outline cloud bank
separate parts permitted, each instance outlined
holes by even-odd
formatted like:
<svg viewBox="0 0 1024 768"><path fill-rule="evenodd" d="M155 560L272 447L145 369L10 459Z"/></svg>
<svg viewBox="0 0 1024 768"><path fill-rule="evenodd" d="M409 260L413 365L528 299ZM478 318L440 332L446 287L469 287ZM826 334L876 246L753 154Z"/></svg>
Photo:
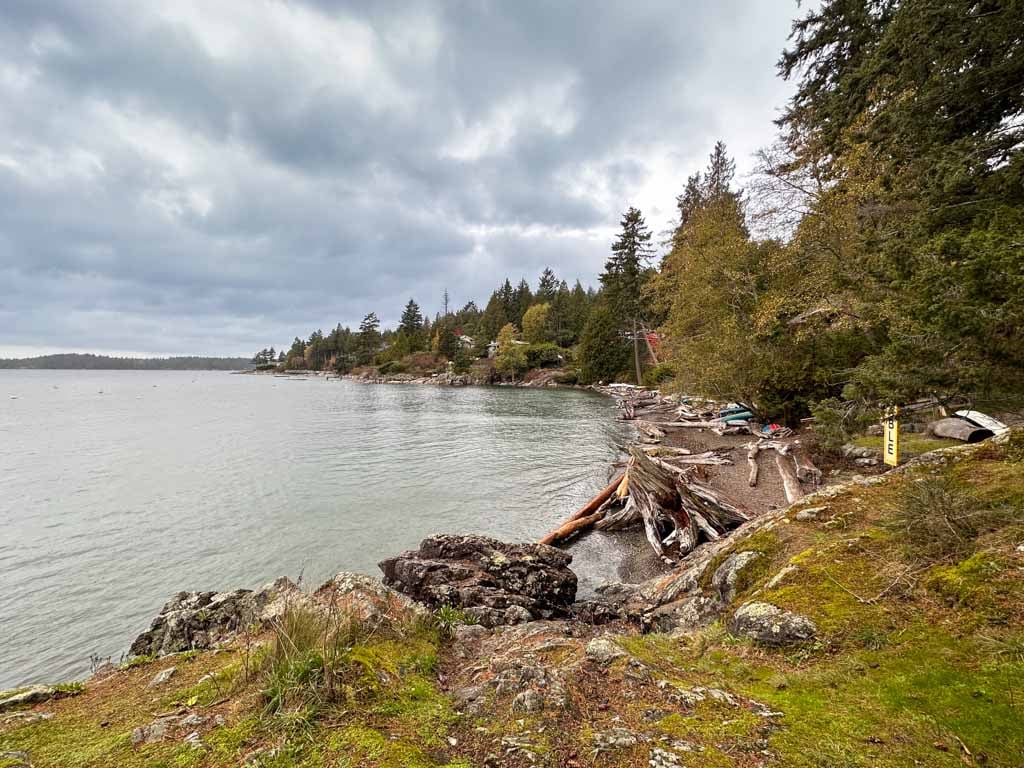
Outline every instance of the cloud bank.
<svg viewBox="0 0 1024 768"><path fill-rule="evenodd" d="M773 68L797 9L793 0L706 3L489 1L193 0L7 0L0 5L0 225L0 356L69 350L143 354L242 354L340 323L354 325L370 310L393 323L410 295L433 314L446 286L457 306L472 298L482 303L503 277L534 279L546 265L568 279L596 282L623 209L637 204L656 231L667 226L687 174L702 167L715 139L724 138L744 169L753 150L771 140L773 119L789 92Z"/></svg>

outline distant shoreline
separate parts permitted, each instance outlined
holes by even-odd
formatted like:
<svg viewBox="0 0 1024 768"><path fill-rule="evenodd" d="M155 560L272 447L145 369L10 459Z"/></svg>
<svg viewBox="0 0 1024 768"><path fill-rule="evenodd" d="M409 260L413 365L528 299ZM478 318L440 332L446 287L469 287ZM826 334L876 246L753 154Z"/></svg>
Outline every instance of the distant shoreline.
<svg viewBox="0 0 1024 768"><path fill-rule="evenodd" d="M184 356L149 358L116 357L103 355L72 353L24 358L0 359L0 370L124 370L147 371L234 371L247 370L253 368L253 363L247 358L231 357Z"/></svg>

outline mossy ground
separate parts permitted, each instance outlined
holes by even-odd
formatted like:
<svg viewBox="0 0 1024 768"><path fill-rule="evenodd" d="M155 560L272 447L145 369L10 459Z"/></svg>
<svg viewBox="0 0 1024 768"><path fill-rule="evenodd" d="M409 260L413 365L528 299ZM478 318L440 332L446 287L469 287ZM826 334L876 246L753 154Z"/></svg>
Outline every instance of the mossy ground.
<svg viewBox="0 0 1024 768"><path fill-rule="evenodd" d="M268 714L256 655L240 649L137 662L76 694L35 708L55 715L44 722L0 725L0 750L26 750L36 767L157 766L176 768L248 765L266 768L482 766L489 756L506 766L647 766L654 747L674 754L682 766L795 766L807 768L867 768L871 766L992 766L1018 768L1024 764L1024 551L1024 449L1019 438L1005 446L981 445L952 452L946 462L922 465L875 485L855 486L834 498L802 505L826 507L814 520L797 521L795 507L772 529L738 542L730 551L756 551L763 556L742 574L736 602L759 599L808 616L820 629L815 642L774 650L732 636L719 623L684 638L612 628L628 656L604 668L582 660L586 636L568 638L553 627L551 648L530 650L532 662L561 671L566 706L529 714L513 711L510 695L489 694L481 711L460 714L445 691L493 659L466 657L436 631L424 626L400 636L365 637L350 656L357 673L350 694L322 706ZM950 557L921 559L892 521L900 516L908 485L941 478L982 508L997 506L1013 511L998 528L986 530ZM225 724L203 731L204 750L195 750L178 739L133 747L130 732L168 711L223 715ZM617 727L645 735L638 743L610 750L595 749L595 737ZM709 698L695 704L680 702L678 691L715 688L737 697L738 705ZM157 671L174 664L179 671L163 689L145 688ZM783 715L766 717L749 704L753 700ZM512 642L502 650L513 656L529 651Z"/></svg>

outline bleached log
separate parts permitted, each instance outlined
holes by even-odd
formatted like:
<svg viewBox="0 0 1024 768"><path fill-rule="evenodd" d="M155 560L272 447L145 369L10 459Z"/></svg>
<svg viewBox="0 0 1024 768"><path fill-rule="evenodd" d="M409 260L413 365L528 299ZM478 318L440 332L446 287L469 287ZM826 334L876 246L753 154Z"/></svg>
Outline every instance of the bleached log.
<svg viewBox="0 0 1024 768"><path fill-rule="evenodd" d="M775 461L782 479L787 503L792 504L804 495L797 476L793 459L788 454L788 450L784 453L777 450L776 452Z"/></svg>
<svg viewBox="0 0 1024 768"><path fill-rule="evenodd" d="M664 438L666 433L655 423L639 420L637 423L637 430L649 438L659 439Z"/></svg>
<svg viewBox="0 0 1024 768"><path fill-rule="evenodd" d="M681 429L685 428L710 429L721 426L721 422L713 421L678 421L674 422L653 422L654 426L664 429Z"/></svg>
<svg viewBox="0 0 1024 768"><path fill-rule="evenodd" d="M761 449L759 444L755 442L747 445L747 460L750 467L748 482L750 487L755 487L758 479L759 467L757 457Z"/></svg>

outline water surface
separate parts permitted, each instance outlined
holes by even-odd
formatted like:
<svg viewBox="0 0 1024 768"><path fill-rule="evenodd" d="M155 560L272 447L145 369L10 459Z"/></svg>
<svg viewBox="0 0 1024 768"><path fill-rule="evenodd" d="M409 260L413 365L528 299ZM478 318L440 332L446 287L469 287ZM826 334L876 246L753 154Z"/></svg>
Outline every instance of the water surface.
<svg viewBox="0 0 1024 768"><path fill-rule="evenodd" d="M332 380L185 372L0 371L0 689L28 682L68 679L88 673L90 655L118 658L171 594L181 590L256 587L284 574L314 586L340 569L377 574L376 563L435 532L480 532L508 540L536 540L602 486L621 439L610 400L580 391L363 385ZM622 540L595 534L573 548L583 590L615 574Z"/></svg>

